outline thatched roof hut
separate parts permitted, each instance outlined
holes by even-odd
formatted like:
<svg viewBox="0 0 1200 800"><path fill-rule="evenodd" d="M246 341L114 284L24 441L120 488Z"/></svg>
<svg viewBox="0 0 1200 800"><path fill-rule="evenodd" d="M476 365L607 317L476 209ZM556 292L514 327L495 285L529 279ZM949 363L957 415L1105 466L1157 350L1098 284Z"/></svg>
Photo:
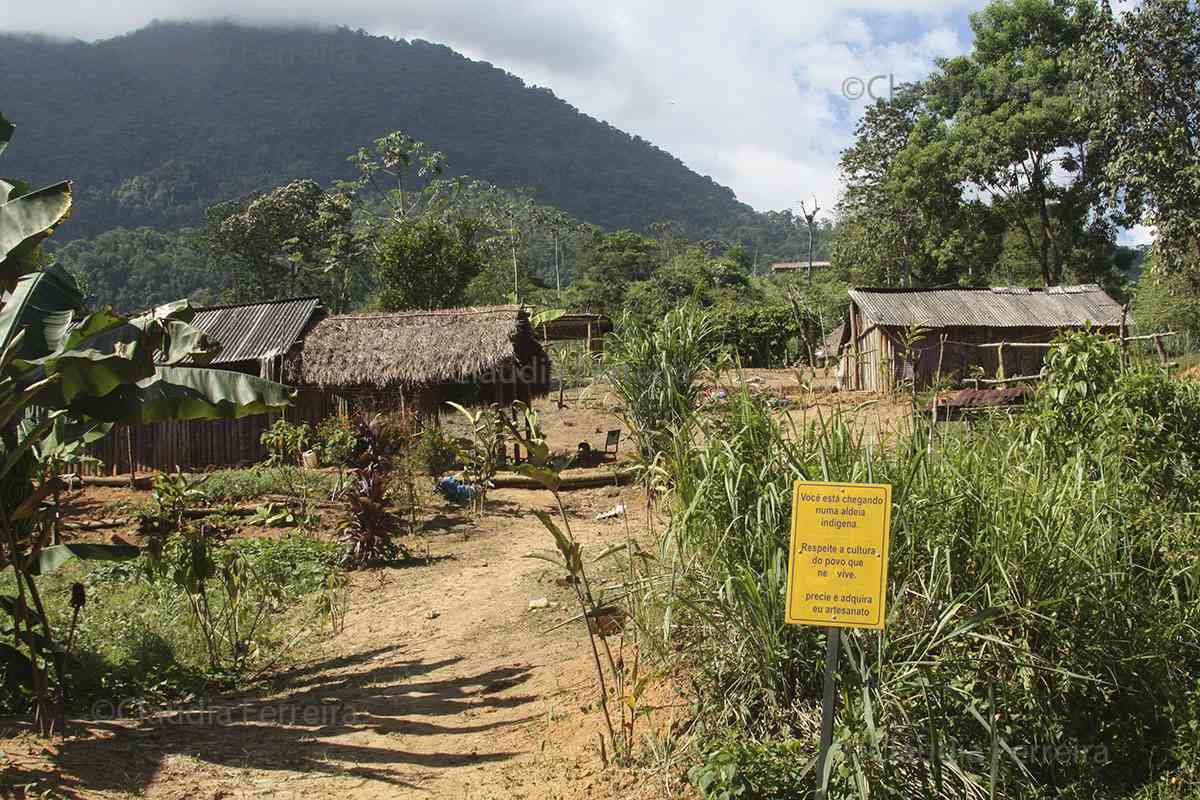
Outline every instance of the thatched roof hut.
<svg viewBox="0 0 1200 800"><path fill-rule="evenodd" d="M517 306L491 307L377 314L331 316L312 326L289 364L288 375L293 384L331 390L360 390L414 400L421 396L429 408L449 398L504 403L547 393L549 386L549 359L533 333L527 314Z"/></svg>

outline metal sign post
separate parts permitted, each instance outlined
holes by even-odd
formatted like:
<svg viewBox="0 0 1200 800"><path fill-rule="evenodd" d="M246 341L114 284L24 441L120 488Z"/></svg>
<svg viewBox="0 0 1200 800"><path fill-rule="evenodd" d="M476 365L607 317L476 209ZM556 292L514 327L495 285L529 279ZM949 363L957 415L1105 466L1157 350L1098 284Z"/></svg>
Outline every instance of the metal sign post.
<svg viewBox="0 0 1200 800"><path fill-rule="evenodd" d="M825 800L827 784L825 774L828 752L832 744L836 697L836 676L838 664L840 643L840 628L830 627L825 629L827 634L824 675L822 715L820 738L820 749L816 767L817 789L815 795L816 800Z"/></svg>
<svg viewBox="0 0 1200 800"><path fill-rule="evenodd" d="M827 631L820 747L816 768L817 800L826 799L829 750L832 745L836 705L836 684L841 628L883 629L884 621L892 486L879 484L845 484L797 481L794 486L792 523L785 622L822 627Z"/></svg>

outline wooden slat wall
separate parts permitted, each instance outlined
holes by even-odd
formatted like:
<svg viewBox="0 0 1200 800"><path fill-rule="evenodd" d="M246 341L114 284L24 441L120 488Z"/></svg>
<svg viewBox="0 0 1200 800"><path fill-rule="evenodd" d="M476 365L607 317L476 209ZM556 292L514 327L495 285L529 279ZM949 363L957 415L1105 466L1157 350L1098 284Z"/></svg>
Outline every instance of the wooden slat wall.
<svg viewBox="0 0 1200 800"><path fill-rule="evenodd" d="M260 440L261 435L279 415L271 414L232 420L153 423L149 425L117 426L107 437L87 447L88 454L100 460L102 465L86 465L81 469L84 475L128 474L130 470L129 452L132 447L134 465L137 472L171 472L177 468L187 471L200 471L214 467L233 467L254 464L267 457ZM283 414L288 420L315 425L332 412L332 396L320 391L301 389L294 405Z"/></svg>
<svg viewBox="0 0 1200 800"><path fill-rule="evenodd" d="M118 426L106 437L88 447L88 454L101 460L102 465L84 466L83 474L127 474L130 470L130 449L137 472L185 470L196 471L213 466L234 466L253 463L265 457L266 453L258 438L271 422L265 414L236 420L169 422L130 426Z"/></svg>

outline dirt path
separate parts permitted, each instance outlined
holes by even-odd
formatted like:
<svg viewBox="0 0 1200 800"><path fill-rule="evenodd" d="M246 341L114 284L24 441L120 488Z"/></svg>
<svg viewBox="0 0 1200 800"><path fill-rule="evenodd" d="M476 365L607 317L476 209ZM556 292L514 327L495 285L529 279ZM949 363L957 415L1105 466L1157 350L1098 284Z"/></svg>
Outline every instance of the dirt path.
<svg viewBox="0 0 1200 800"><path fill-rule="evenodd" d="M550 507L552 498L544 491L498 490L487 518L477 523L453 511L437 515L429 539L432 564L354 574L346 629L313 647L310 660L275 677L273 685L255 693L214 701L206 711L142 721L76 723L71 736L46 748L24 737L2 742L9 785L26 778L70 796L180 798L327 797L380 798L407 797L485 798L666 797L661 769L601 770L597 739L602 722L596 709L593 667L581 622L543 632L574 614L570 593L549 564L523 557L531 548L548 546L547 536L529 510ZM577 536L591 554L625 537L622 521L597 522L597 513L624 501L634 526L641 527L642 509L635 490L610 488L571 493L568 499ZM530 600L545 597L555 606L530 610Z"/></svg>

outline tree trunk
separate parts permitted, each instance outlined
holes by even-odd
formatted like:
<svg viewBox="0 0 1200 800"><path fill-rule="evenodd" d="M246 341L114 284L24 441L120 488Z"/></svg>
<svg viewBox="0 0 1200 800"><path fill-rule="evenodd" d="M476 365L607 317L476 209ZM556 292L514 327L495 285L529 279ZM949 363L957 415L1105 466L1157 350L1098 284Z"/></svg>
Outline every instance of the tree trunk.
<svg viewBox="0 0 1200 800"><path fill-rule="evenodd" d="M557 294L561 294L560 266L559 245L559 238L558 231L554 230L554 258L555 268L556 290Z"/></svg>

